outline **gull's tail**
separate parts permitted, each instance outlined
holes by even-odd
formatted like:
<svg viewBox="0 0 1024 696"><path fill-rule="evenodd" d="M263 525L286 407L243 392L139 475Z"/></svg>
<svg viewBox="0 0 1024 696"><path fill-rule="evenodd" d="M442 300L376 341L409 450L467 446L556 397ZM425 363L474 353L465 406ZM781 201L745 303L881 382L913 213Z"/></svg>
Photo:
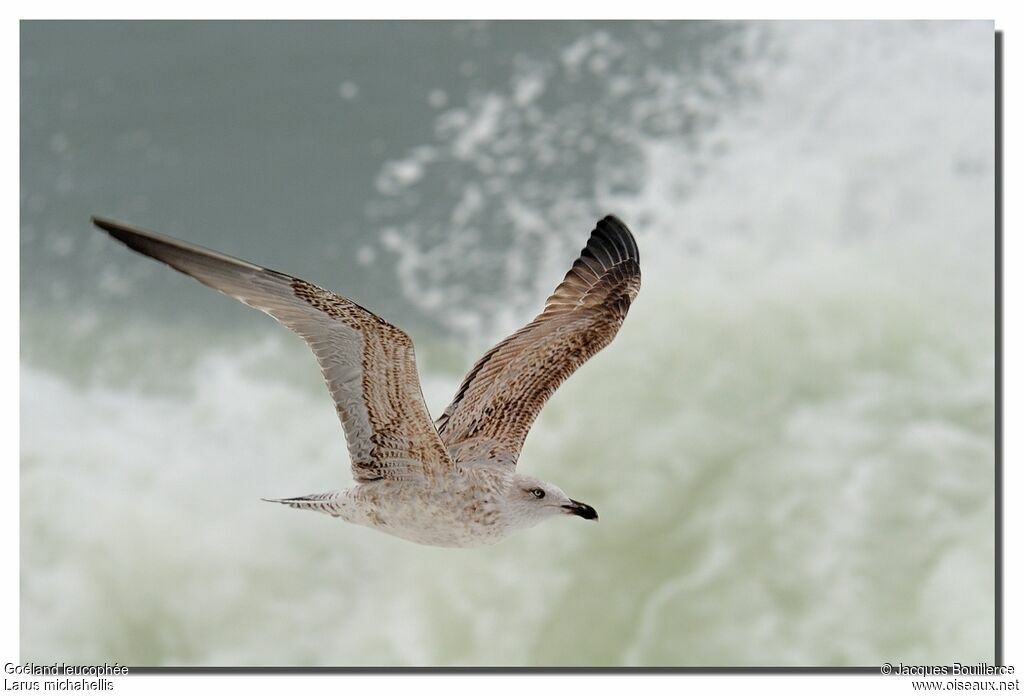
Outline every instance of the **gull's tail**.
<svg viewBox="0 0 1024 696"><path fill-rule="evenodd" d="M265 501L284 504L296 509L302 509L320 512L336 517L348 518L347 512L352 503L344 491L334 491L325 493L290 498L276 499L261 498Z"/></svg>

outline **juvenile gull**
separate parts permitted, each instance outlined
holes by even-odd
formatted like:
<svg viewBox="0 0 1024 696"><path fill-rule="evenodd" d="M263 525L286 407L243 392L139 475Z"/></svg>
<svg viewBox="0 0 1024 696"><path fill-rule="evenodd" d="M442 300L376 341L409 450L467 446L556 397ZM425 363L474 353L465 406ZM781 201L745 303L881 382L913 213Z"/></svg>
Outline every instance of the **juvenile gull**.
<svg viewBox="0 0 1024 696"><path fill-rule="evenodd" d="M484 354L466 375L450 405L433 424L422 396L411 339L404 332L349 300L311 283L194 245L103 218L93 218L93 223L133 250L153 258L277 319L305 339L317 358L344 429L356 485L346 490L268 501L325 513L424 545L464 547L495 543L516 529L528 528L549 517L571 515L597 520L593 507L569 498L558 486L515 471L517 460L528 431L547 399L567 377L614 338L640 288L639 252L631 232L611 214L598 222L578 258L535 319Z"/></svg>

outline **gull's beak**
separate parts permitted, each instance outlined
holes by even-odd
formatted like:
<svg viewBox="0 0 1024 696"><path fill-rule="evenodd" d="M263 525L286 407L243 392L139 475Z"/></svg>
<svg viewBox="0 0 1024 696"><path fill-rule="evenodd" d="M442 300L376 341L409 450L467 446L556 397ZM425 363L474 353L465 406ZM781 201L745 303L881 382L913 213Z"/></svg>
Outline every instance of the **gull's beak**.
<svg viewBox="0 0 1024 696"><path fill-rule="evenodd" d="M576 515L588 520L598 520L598 514L594 508L586 504L570 499L569 504L560 506L569 514Z"/></svg>

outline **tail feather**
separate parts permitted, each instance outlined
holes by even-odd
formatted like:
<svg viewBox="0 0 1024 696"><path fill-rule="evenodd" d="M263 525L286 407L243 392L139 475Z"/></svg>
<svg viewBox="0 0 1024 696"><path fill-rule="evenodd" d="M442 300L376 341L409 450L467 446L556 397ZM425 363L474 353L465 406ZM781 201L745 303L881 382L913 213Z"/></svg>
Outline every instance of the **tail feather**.
<svg viewBox="0 0 1024 696"><path fill-rule="evenodd" d="M336 517L342 517L347 503L342 492L338 491L288 498L274 499L260 498L264 501L283 504L296 509L302 509L320 512Z"/></svg>

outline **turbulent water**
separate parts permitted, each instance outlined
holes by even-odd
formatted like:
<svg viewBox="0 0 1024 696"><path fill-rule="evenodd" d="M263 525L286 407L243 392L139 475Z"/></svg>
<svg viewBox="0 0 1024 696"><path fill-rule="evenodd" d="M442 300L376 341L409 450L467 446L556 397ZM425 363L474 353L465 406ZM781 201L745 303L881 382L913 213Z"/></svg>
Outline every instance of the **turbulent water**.
<svg viewBox="0 0 1024 696"><path fill-rule="evenodd" d="M851 665L991 660L993 655L994 291L993 29L990 23L890 23L22 24L21 656L23 660L176 665ZM533 315L569 265L598 216L614 211L634 229L642 253L643 288L617 340L561 388L535 424L519 464L600 510L602 521L555 520L482 550L424 548L328 518L261 503L259 497L321 492L350 482L342 434L308 349L268 318L122 249L88 228L88 215L98 212L183 237L329 286L407 328L417 343L427 403L438 414L479 352Z"/></svg>

